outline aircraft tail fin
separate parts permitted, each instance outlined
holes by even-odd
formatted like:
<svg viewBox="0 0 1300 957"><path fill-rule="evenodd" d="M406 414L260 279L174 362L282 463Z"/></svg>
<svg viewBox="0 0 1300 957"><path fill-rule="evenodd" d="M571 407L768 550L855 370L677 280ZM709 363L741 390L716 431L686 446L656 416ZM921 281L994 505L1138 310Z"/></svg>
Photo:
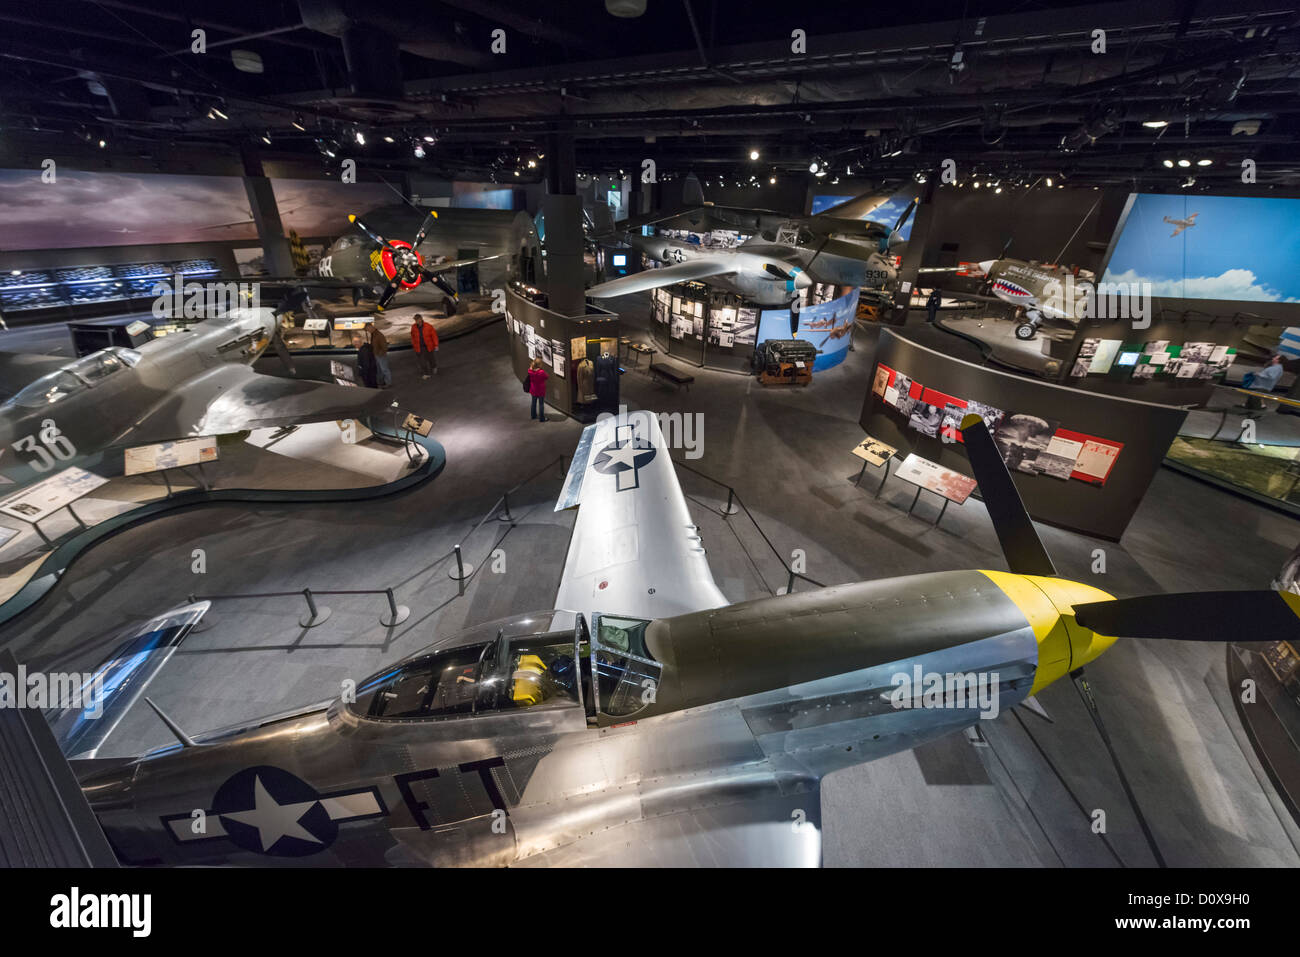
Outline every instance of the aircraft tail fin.
<svg viewBox="0 0 1300 957"><path fill-rule="evenodd" d="M181 644L210 608L210 601L199 601L172 609L124 633L123 640L108 659L80 684L78 704L64 707L50 722L61 750L68 758L92 758Z"/></svg>
<svg viewBox="0 0 1300 957"><path fill-rule="evenodd" d="M988 510L1009 568L1012 573L1052 577L1057 574L1053 563L1037 534L999 450L993 440L982 417L975 414L967 414L961 423L961 433L980 493Z"/></svg>
<svg viewBox="0 0 1300 957"><path fill-rule="evenodd" d="M1300 640L1300 595L1285 591L1251 590L1154 595L1074 605L1074 613L1078 623L1098 634L1135 639L1171 639L1201 641L1224 641L1234 639ZM1243 625L1248 625L1251 633L1243 634Z"/></svg>

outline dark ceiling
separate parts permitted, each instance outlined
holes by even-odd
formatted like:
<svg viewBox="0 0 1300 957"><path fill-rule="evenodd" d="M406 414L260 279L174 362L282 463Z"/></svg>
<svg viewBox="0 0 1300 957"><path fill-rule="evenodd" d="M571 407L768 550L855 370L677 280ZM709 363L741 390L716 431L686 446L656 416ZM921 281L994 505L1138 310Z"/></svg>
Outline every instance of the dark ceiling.
<svg viewBox="0 0 1300 957"><path fill-rule="evenodd" d="M842 174L885 180L932 176L950 158L960 179L1023 181L1065 177L1075 184L1202 188L1240 185L1243 159L1255 162L1259 184L1300 187L1300 26L1294 4L1283 0L1085 4L974 2L874 4L650 0L639 18L613 17L600 0L546 4L508 0L442 0L393 6L353 0L273 0L257 4L219 0L58 0L0 11L0 165L23 166L57 155L94 168L147 160L164 172L195 153L248 161L306 159L335 171L344 157L368 168L527 182L543 176L547 134L570 129L576 136L578 170L595 173L637 170L651 158L661 179L690 171L737 183L772 176L809 178L813 158L829 170L827 182ZM195 29L205 30L206 53L191 52ZM795 29L806 32L806 52L791 51ZM491 51L496 30L504 31L505 53ZM1093 52L1098 30L1105 30L1105 52Z"/></svg>

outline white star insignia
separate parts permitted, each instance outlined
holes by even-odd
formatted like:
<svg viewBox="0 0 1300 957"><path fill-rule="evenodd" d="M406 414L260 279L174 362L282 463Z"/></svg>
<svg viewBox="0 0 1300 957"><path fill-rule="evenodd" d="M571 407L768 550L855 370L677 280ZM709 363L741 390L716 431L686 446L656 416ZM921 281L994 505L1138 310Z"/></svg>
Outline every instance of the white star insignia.
<svg viewBox="0 0 1300 957"><path fill-rule="evenodd" d="M254 788L254 809L241 812L227 813L220 816L257 828L262 844L262 849L265 853L281 838L286 836L312 843L324 843L298 823L319 801L315 799L310 801L284 805L279 804L270 794L257 775Z"/></svg>

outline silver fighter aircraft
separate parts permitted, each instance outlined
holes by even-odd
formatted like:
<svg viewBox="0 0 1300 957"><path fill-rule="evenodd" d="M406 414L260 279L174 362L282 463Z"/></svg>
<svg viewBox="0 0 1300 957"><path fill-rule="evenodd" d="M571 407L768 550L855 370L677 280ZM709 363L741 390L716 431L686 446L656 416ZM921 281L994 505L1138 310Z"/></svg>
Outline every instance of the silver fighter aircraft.
<svg viewBox="0 0 1300 957"><path fill-rule="evenodd" d="M445 638L359 683L337 700L192 737L154 706L178 742L134 759L97 759L104 738L203 612L202 605L178 609L146 624L100 673L111 694L96 722L76 710L58 716L54 726L92 808L122 862L131 864L482 865L811 865L820 861L819 782L830 772L921 744L1007 708L1095 658L1119 636L1219 640L1244 616L1270 636L1300 638L1300 596L1263 591L1114 599L1093 587L1058 579L981 417L967 416L962 437L1012 571L949 571L843 585L729 605L715 584L655 416L637 413L602 420L585 430L557 508L579 507L556 602L560 609L489 622Z"/></svg>
<svg viewBox="0 0 1300 957"><path fill-rule="evenodd" d="M703 281L763 306L785 307L813 282L801 267L794 266L775 256L765 256L746 251L744 247L720 248L706 247L674 239L628 235L623 240L631 247L664 264L661 268L636 273L599 284L588 289L587 296L594 298L611 298L687 281Z"/></svg>
<svg viewBox="0 0 1300 957"><path fill-rule="evenodd" d="M249 366L272 344L291 371L293 363L278 335L278 324L269 308L240 308L225 317L209 319L134 348L110 347L75 360L30 354L0 353L0 492L49 476L53 469L76 465L94 471L115 453L120 464L121 448L196 436L213 436L254 428L349 418L379 411L390 399L381 391L255 373Z"/></svg>

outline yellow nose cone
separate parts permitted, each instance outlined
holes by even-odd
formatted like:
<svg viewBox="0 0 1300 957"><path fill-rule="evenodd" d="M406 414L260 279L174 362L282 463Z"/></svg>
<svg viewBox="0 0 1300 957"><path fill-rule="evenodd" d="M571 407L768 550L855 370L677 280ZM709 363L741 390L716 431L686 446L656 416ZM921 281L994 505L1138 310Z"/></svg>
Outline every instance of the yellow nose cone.
<svg viewBox="0 0 1300 957"><path fill-rule="evenodd" d="M1071 671L1094 660L1114 643L1114 637L1100 635L1082 626L1074 618L1073 605L1114 600L1113 596L1093 586L1062 579L984 570L984 574L1015 602L1033 629L1038 642L1038 662L1031 694L1037 693L1042 688Z"/></svg>

